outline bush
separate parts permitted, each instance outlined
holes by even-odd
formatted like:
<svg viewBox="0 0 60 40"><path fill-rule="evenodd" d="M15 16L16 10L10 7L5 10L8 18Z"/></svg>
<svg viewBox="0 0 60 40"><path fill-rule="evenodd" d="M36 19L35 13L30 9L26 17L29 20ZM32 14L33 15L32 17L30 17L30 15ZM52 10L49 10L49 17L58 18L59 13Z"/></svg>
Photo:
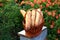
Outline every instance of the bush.
<svg viewBox="0 0 60 40"><path fill-rule="evenodd" d="M0 40L18 40L18 38L17 33L23 29L22 20L23 20L23 16L21 15L19 10L21 9L19 8L17 3L16 5L14 1L12 2L13 1L5 2L7 1L3 2L1 2L5 5L2 7L0 7Z"/></svg>

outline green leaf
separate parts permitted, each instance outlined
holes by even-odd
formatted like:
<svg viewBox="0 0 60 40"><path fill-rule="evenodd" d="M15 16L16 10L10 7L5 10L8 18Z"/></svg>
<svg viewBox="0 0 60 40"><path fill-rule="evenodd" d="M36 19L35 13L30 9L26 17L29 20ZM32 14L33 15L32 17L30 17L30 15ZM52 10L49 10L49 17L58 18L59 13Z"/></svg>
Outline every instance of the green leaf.
<svg viewBox="0 0 60 40"><path fill-rule="evenodd" d="M45 7L47 3L45 2L44 1L41 5L44 7Z"/></svg>
<svg viewBox="0 0 60 40"><path fill-rule="evenodd" d="M34 7L36 9L40 7L39 4L35 4Z"/></svg>
<svg viewBox="0 0 60 40"><path fill-rule="evenodd" d="M34 2L34 0L29 0L32 2Z"/></svg>
<svg viewBox="0 0 60 40"><path fill-rule="evenodd" d="M51 0L51 2L54 2L56 0Z"/></svg>

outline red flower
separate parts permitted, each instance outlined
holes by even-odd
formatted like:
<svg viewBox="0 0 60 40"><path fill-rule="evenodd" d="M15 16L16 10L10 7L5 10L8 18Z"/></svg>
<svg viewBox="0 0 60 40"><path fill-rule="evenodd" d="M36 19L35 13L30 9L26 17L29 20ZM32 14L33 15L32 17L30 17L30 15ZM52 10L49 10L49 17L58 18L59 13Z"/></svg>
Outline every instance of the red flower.
<svg viewBox="0 0 60 40"><path fill-rule="evenodd" d="M60 29L58 27L57 33L60 34Z"/></svg>
<svg viewBox="0 0 60 40"><path fill-rule="evenodd" d="M47 7L51 6L47 3L46 6Z"/></svg>
<svg viewBox="0 0 60 40"><path fill-rule="evenodd" d="M54 17L55 17L56 14L54 10L52 13L53 18Z"/></svg>
<svg viewBox="0 0 60 40"><path fill-rule="evenodd" d="M56 19L60 18L58 17L60 16L56 15Z"/></svg>
<svg viewBox="0 0 60 40"><path fill-rule="evenodd" d="M54 28L54 25L50 25L50 28Z"/></svg>
<svg viewBox="0 0 60 40"><path fill-rule="evenodd" d="M50 6L51 4L51 0L47 0L47 2Z"/></svg>
<svg viewBox="0 0 60 40"><path fill-rule="evenodd" d="M59 16L60 18L60 13Z"/></svg>
<svg viewBox="0 0 60 40"><path fill-rule="evenodd" d="M34 0L34 3L37 3L37 0Z"/></svg>
<svg viewBox="0 0 60 40"><path fill-rule="evenodd" d="M42 2L46 2L46 0L42 0Z"/></svg>
<svg viewBox="0 0 60 40"><path fill-rule="evenodd" d="M51 3L51 0L47 0L48 3Z"/></svg>
<svg viewBox="0 0 60 40"><path fill-rule="evenodd" d="M47 12L48 15L52 15L52 13L51 12Z"/></svg>

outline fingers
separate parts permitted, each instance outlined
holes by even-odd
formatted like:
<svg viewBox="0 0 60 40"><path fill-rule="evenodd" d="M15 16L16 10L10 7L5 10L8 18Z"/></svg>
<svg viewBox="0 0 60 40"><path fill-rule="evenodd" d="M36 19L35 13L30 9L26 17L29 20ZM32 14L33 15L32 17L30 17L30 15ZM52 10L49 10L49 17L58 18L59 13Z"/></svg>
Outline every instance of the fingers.
<svg viewBox="0 0 60 40"><path fill-rule="evenodd" d="M39 9L36 10L36 15L35 26L37 26L41 24L43 16L42 11Z"/></svg>
<svg viewBox="0 0 60 40"><path fill-rule="evenodd" d="M43 14L41 10L39 9L36 10L39 12L40 16L39 17L39 24L43 23L42 22Z"/></svg>
<svg viewBox="0 0 60 40"><path fill-rule="evenodd" d="M26 18L25 17L26 21L26 24L25 25L26 29L30 29L31 25L31 15L32 15L31 11L27 11Z"/></svg>
<svg viewBox="0 0 60 40"><path fill-rule="evenodd" d="M35 10L32 10L32 26L36 25L35 24L35 19L36 15Z"/></svg>
<svg viewBox="0 0 60 40"><path fill-rule="evenodd" d="M20 11L23 16L24 18L26 14L26 11L22 10L20 10Z"/></svg>
<svg viewBox="0 0 60 40"><path fill-rule="evenodd" d="M40 14L41 15L43 16L43 14L41 10L42 9L37 9L37 10Z"/></svg>
<svg viewBox="0 0 60 40"><path fill-rule="evenodd" d="M36 17L35 22L35 26L38 26L40 18L40 15L38 11L36 9Z"/></svg>

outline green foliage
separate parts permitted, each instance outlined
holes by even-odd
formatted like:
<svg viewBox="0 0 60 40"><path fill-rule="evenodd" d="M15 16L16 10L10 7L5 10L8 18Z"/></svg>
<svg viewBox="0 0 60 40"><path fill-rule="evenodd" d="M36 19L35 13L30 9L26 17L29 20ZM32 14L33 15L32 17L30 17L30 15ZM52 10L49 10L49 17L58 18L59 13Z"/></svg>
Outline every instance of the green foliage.
<svg viewBox="0 0 60 40"><path fill-rule="evenodd" d="M51 7L50 5L47 9L48 11L52 11L53 9L52 5Z"/></svg>
<svg viewBox="0 0 60 40"><path fill-rule="evenodd" d="M39 4L35 4L34 7L35 9L39 8Z"/></svg>
<svg viewBox="0 0 60 40"><path fill-rule="evenodd" d="M32 2L34 2L34 0L29 0Z"/></svg>
<svg viewBox="0 0 60 40"><path fill-rule="evenodd" d="M21 15L19 9L20 11L19 7L20 8L18 5L13 2L5 2L4 7L1 7L0 10L1 8L0 13L0 40L18 40L18 38L17 33L23 29L22 20L23 20L23 16Z"/></svg>
<svg viewBox="0 0 60 40"><path fill-rule="evenodd" d="M43 2L42 5L44 8L46 6L47 2Z"/></svg>
<svg viewBox="0 0 60 40"><path fill-rule="evenodd" d="M26 10L26 11L32 8L31 5L23 4L20 9Z"/></svg>
<svg viewBox="0 0 60 40"><path fill-rule="evenodd" d="M51 0L51 2L54 2L56 0Z"/></svg>
<svg viewBox="0 0 60 40"><path fill-rule="evenodd" d="M19 38L17 34L17 33L23 29L23 27L22 23L23 17L19 10L22 9L27 10L32 8L31 5L29 5L23 4L23 5L19 7L17 3L16 4L14 0L8 0L8 3L6 0L2 0L0 1L4 4L3 7L0 7L0 40L19 40ZM52 6L50 6L46 8L46 2L45 2L41 4L43 6L42 11L44 16L45 24L43 25L47 26L48 30L48 35L47 36L48 40L55 40L57 36L60 40L59 36L60 38L60 36L57 35L57 29L60 28L60 16L57 20L55 17L51 16L48 15L46 11L45 13L45 10L51 11L56 10L56 15L60 14L60 6L57 4L56 4ZM51 29L50 27L51 23L51 21L54 21L55 25L54 28ZM35 4L34 7L35 8L39 8L39 4ZM18 0L18 2L21 2L21 0ZM31 1L33 0L29 0ZM50 22L49 23L49 21L50 21Z"/></svg>

